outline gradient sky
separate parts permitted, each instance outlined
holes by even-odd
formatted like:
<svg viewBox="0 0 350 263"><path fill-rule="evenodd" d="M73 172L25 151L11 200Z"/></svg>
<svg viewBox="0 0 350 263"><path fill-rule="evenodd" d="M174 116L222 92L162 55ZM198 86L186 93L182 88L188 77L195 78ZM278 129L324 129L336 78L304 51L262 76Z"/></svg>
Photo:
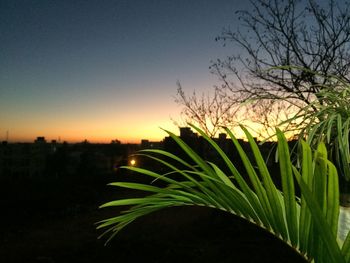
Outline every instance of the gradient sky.
<svg viewBox="0 0 350 263"><path fill-rule="evenodd" d="M234 11L245 8L243 1L232 1L146 0L142 1L122 0L109 1L71 0L0 0L0 141L6 139L7 130L11 141L32 141L38 136L45 136L48 140L57 139L72 141L81 141L85 139L94 142L108 142L112 139L118 139L124 142L137 142L141 139L160 140L166 135L159 127L170 129L178 132L171 119L178 120L181 109L174 101L178 79L186 91L207 91L217 82L215 77L209 73L210 60L232 54L232 49L224 47L213 39L220 34L223 27L234 27L237 23Z"/></svg>

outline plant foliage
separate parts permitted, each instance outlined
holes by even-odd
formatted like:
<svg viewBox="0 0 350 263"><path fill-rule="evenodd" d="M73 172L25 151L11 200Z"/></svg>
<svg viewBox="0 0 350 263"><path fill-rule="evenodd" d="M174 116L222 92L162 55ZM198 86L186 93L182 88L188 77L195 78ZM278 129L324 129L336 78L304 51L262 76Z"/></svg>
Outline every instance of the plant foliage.
<svg viewBox="0 0 350 263"><path fill-rule="evenodd" d="M291 162L287 140L281 131L277 129L278 143L278 154L282 186L279 190L274 183L257 145L250 133L243 127L253 154L253 158L249 159L242 147L230 130L226 130L244 165L245 173L240 173L234 164L235 160L231 160L217 144L201 130L192 126L206 140L222 159L226 167L221 167L202 158L183 141L171 132L167 132L191 159L195 164L190 164L177 156L162 150L144 150L140 154L146 155L169 168L169 172L162 174L142 168L127 166L123 168L154 178L167 184L164 188L149 184L125 182L115 182L110 185L148 192L147 197L122 199L105 203L100 207L131 206L122 213L114 217L98 222L98 229L107 229L102 235L109 235L109 239L113 238L118 232L138 218L167 207L190 205L197 206L204 206L219 209L243 218L269 231L296 250L308 260L318 262L324 262L345 263L350 262L350 234L343 244L337 240L337 231L339 211L339 195L337 171L335 167L328 159L327 152L324 144L320 143L314 154L307 142L301 142L301 169L297 169ZM296 196L295 191L294 178L298 182L301 192L300 198Z"/></svg>
<svg viewBox="0 0 350 263"><path fill-rule="evenodd" d="M321 141L325 141L330 155L330 159L336 164L338 172L348 181L350 180L350 155L349 151L350 113L350 86L348 81L334 76L328 76L328 82L333 84L316 85L320 91L316 94L318 98L308 105L302 108L292 117L281 123L281 125L294 123L294 127L290 126L286 129L297 131L299 137L306 140L311 146L317 146ZM309 72L308 70L300 68L302 71Z"/></svg>

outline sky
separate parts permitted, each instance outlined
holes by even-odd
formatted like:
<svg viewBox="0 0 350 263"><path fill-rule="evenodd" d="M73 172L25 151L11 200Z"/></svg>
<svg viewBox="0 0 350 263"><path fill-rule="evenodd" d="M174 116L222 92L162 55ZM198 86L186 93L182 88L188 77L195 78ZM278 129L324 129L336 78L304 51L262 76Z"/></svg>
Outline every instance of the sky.
<svg viewBox="0 0 350 263"><path fill-rule="evenodd" d="M177 86L175 82L179 81L186 92L206 92L219 82L209 71L210 61L230 55L233 50L214 40L224 28L237 26L236 10L247 8L245 1L227 0L138 0L109 0L0 0L0 141L8 137L10 142L19 141L32 141L38 136L45 136L47 140L56 139L72 142L86 140L93 142L109 142L113 139L118 139L125 143L138 142L142 139L161 140L166 134L159 127L177 132L177 127L173 124L173 120L180 120L181 107L174 102Z"/></svg>

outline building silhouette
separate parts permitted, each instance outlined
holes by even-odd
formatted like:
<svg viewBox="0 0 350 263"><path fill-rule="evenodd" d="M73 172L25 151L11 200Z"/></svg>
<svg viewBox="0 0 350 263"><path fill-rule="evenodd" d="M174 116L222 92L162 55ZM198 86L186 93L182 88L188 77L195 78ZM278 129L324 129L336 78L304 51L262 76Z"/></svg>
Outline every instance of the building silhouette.
<svg viewBox="0 0 350 263"><path fill-rule="evenodd" d="M64 176L81 175L86 176L95 174L111 174L117 172L120 166L130 165L130 156L139 150L146 149L162 149L175 155L185 160L190 163L194 162L177 143L170 136L166 137L161 141L156 142L145 139L141 140L140 144L123 144L117 140L113 140L108 144L93 144L85 140L80 143L70 144L53 140L49 142L42 136L35 138L34 143L9 143L5 141L0 144L0 176ZM190 127L181 127L179 130L179 138L206 161L214 162L220 166L226 167L222 159L214 148L209 144L205 138L192 131ZM243 167L240 157L231 139L225 133L221 133L217 138L212 138L225 153L239 168ZM159 163L156 163L148 158L140 155L136 156L138 165L148 168L160 168ZM251 149L248 143L242 140L238 140L245 153L253 160L253 157ZM264 157L268 156L273 148L273 143L267 142L260 149ZM272 157L268 161L268 165L275 165Z"/></svg>

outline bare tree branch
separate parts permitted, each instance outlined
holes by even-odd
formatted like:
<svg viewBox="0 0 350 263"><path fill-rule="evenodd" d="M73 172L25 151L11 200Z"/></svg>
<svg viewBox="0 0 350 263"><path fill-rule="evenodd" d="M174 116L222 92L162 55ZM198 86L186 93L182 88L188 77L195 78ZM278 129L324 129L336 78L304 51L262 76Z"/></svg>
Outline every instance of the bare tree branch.
<svg viewBox="0 0 350 263"><path fill-rule="evenodd" d="M250 106L245 105L248 111L255 114L255 119L268 126L268 122L272 117L263 115L270 114L282 116L300 108L318 99L317 95L325 84L326 86L332 74L349 82L350 56L350 10L348 2L340 2L329 0L327 5L321 6L314 0L250 0L252 9L236 11L241 23L239 30L235 31L224 29L220 36L215 39L225 45L232 44L240 49L240 54L234 54L223 60L219 59L213 62L210 68L211 72L217 76L222 85L216 87L212 98L207 97L204 104L204 97L197 97L195 93L191 96L187 96L179 85L177 103L184 106L184 114L200 125L233 125L239 103L254 101ZM218 130L212 129L210 134L215 134ZM219 112L213 112L214 105ZM282 101L284 106L279 105Z"/></svg>

